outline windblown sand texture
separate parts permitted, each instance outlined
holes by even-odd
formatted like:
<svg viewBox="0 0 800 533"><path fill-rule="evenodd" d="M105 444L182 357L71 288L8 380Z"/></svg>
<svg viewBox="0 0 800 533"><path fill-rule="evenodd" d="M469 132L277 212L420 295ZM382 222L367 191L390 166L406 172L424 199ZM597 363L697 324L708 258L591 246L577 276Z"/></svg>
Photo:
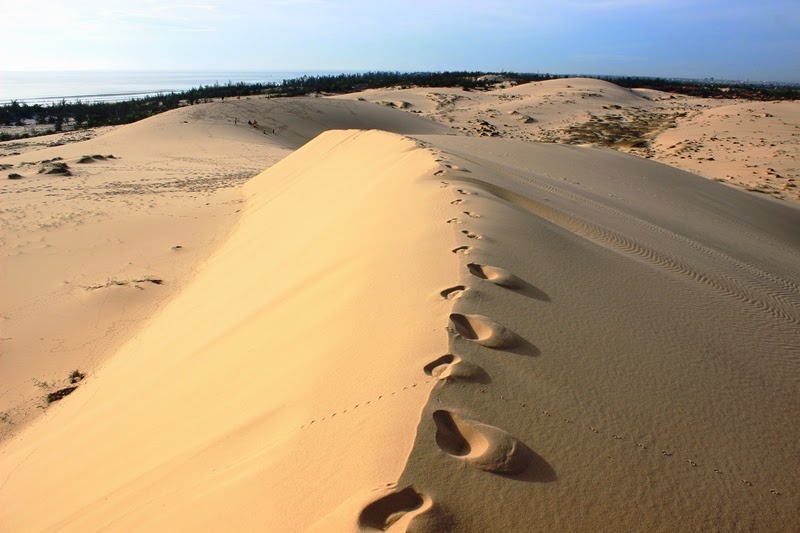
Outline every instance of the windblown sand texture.
<svg viewBox="0 0 800 533"><path fill-rule="evenodd" d="M4 205L3 283L18 291L4 313L2 390L24 390L25 380L47 371L63 380L79 361L92 373L74 391L7 436L0 450L0 525L4 531L556 531L795 530L799 528L800 404L800 211L795 204L745 192L660 163L607 149L465 135L401 110L338 99L267 100L255 98L180 109L88 140L2 158L2 163L63 157L75 176L30 175L3 183ZM56 357L45 357L17 320L32 322L52 307L55 317L39 326L44 338L84 338L92 322L122 331L114 346L92 341ZM29 228L24 225L51 212L101 209L105 214L81 225ZM206 178L126 197L98 198L100 190L161 185L202 169ZM119 156L80 165L75 160L94 152ZM58 258L34 257L26 238ZM102 293L121 318L89 299ZM35 217L27 210L36 202L49 204ZM258 166L270 168L237 187ZM110 234L90 250L102 229ZM109 238L125 234L110 252Z"/></svg>

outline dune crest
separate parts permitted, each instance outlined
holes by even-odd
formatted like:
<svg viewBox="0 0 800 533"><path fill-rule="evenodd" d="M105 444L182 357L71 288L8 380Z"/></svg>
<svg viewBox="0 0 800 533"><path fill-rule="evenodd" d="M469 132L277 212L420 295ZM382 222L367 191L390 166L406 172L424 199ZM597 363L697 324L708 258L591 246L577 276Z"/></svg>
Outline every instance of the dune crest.
<svg viewBox="0 0 800 533"><path fill-rule="evenodd" d="M417 425L434 380L422 367L448 348L447 317L453 302L437 294L458 279L458 262L450 251L458 241L438 212L449 208L450 194L432 174L441 166L413 140L385 132L328 131L246 184L247 204L233 233L191 284L162 310L154 321L114 356L95 380L81 387L40 422L6 445L1 460L3 525L12 530L144 529L198 530L223 517L228 529L253 529L257 524L281 531L302 530L366 487L397 480L411 451ZM394 530L410 520L421 505L409 490L348 513L365 530ZM285 507L304 500L315 502L301 513L284 513ZM61 494L46 503L30 494ZM68 494L57 488L70 484Z"/></svg>

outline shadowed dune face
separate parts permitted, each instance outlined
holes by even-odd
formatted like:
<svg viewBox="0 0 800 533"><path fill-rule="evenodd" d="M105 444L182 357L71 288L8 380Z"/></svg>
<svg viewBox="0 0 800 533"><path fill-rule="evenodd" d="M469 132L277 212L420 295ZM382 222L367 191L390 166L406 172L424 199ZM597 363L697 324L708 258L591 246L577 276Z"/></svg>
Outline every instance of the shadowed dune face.
<svg viewBox="0 0 800 533"><path fill-rule="evenodd" d="M441 162L471 170L468 174L447 170L436 177L446 181L456 202L440 219L460 240L463 228L483 237L453 249L459 265L458 284L466 288L449 315L452 338L449 352L424 368L437 377L468 362L481 364L491 381L441 380L434 390L415 443L418 461L410 461L400 482L423 487L465 531L551 529L592 530L600 516L592 510L643 502L634 513L599 513L623 530L657 530L681 515L681 523L724 523L732 527L742 519L769 529L797 523L783 489L767 486L791 483L784 470L785 446L796 450L796 429L786 424L785 413L800 413L800 405L784 393L793 387L794 377L776 369L796 367L800 357L796 346L800 287L797 272L800 214L795 208L736 191L669 167L607 151L573 147L532 145L497 139L423 137L440 151ZM479 512L487 493L503 494L503 509L523 509L514 516ZM510 475L498 457L525 457ZM489 345L511 330L521 344ZM762 454L763 434L781 442ZM537 489L543 481L558 486L557 495ZM535 509L563 509L556 521ZM763 497L780 516L762 512ZM451 486L470 486L453 499ZM534 353L538 357L512 358L508 353ZM524 453L514 451L514 443L524 443ZM445 223L454 215L461 224Z"/></svg>

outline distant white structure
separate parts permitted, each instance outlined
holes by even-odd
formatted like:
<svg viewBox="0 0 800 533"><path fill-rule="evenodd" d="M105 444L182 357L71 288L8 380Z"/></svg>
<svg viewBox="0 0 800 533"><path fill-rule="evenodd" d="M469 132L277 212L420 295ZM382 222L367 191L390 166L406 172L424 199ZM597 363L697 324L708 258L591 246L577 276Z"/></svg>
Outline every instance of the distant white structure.
<svg viewBox="0 0 800 533"><path fill-rule="evenodd" d="M478 77L476 81L481 82L497 83L501 83L507 81L506 77L502 75L484 75L479 77Z"/></svg>

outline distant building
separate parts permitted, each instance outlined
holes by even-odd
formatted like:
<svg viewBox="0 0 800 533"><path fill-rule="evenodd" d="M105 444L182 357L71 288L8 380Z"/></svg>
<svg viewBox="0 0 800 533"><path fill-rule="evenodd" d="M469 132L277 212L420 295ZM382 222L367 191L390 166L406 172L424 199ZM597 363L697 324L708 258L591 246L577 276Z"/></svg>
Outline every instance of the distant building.
<svg viewBox="0 0 800 533"><path fill-rule="evenodd" d="M502 75L484 75L477 78L477 82L500 83L507 81L506 77Z"/></svg>

